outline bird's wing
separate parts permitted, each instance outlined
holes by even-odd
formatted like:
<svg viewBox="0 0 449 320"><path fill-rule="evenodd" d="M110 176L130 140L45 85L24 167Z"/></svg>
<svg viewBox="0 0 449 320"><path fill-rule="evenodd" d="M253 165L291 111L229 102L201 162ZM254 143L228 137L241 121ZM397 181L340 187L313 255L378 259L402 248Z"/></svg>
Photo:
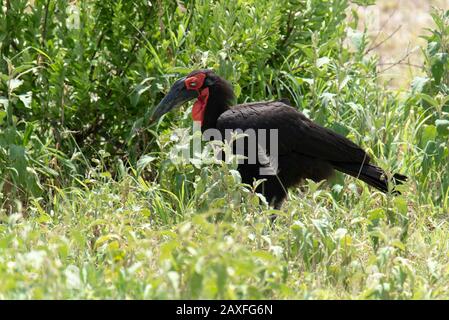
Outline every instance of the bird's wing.
<svg viewBox="0 0 449 320"><path fill-rule="evenodd" d="M281 155L287 155L291 153L296 153L315 158L333 162L365 163L369 163L370 160L367 154L358 146L347 138L317 124L313 122L300 112L280 101L273 101L238 105L222 114L217 121L217 127L222 133L224 129L240 129L244 131L248 129L278 129L278 153Z"/></svg>

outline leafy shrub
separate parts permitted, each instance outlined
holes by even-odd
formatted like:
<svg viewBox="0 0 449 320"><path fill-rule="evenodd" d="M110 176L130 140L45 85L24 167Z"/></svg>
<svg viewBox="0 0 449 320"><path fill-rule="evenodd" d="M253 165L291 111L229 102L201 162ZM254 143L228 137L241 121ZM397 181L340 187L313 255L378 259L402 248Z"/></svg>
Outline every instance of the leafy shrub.
<svg viewBox="0 0 449 320"><path fill-rule="evenodd" d="M238 99L269 99L281 96L292 98L304 111L318 112L317 119L323 122L333 122L340 112L328 108L327 103L338 104L331 92L352 86L350 72L338 67L353 56L341 46L345 33L347 0L319 1L263 1L256 6L250 2L220 1L151 2L143 1L94 1L89 3L69 4L65 1L35 1L31 4L24 0L3 3L1 31L4 36L0 47L4 58L0 63L2 75L2 101L9 101L11 115L6 118L6 107L2 114L4 128L14 126L23 134L27 130L27 135L47 146L39 155L49 154L52 149L54 155L42 163L50 171L44 177L52 178L56 170L60 176L58 181L71 182L66 172L83 176L92 163L92 158L98 158L97 150L103 150L111 155L105 163L113 173L118 158L135 165L141 154L157 149L152 131L148 130L147 120L152 107L162 96L163 92L177 76L194 68L211 67L234 83ZM21 170L13 184L28 193L38 195L40 177ZM11 97L6 93L11 86L21 85L17 97ZM5 155L3 163L14 162L14 158L7 160ZM2 177L9 182L6 171ZM338 123L335 128L345 129ZM27 162L28 169L35 166Z"/></svg>
<svg viewBox="0 0 449 320"><path fill-rule="evenodd" d="M446 205L449 194L449 146L448 142L449 132L449 80L448 76L449 68L449 11L441 11L431 13L437 29L430 30L430 35L424 37L427 41L427 48L423 52L425 57L426 77L416 77L412 83L412 94L408 101L411 106L418 101L422 109L415 110L421 115L421 122L419 128L421 132L418 144L423 154L421 165L421 173L425 178L421 180L421 186L428 191L422 193L428 196L433 196L432 200Z"/></svg>

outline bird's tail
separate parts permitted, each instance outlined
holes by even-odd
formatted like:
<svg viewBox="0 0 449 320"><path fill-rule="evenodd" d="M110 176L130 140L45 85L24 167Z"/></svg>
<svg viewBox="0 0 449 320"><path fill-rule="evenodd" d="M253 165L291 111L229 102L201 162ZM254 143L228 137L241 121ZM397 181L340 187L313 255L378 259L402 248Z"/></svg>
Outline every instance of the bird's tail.
<svg viewBox="0 0 449 320"><path fill-rule="evenodd" d="M369 164L364 164L362 167L360 164L348 163L334 163L334 168L344 173L348 174L361 180L383 192L386 193L389 191L388 178L385 172L380 168L376 166ZM395 185L399 185L406 181L407 177L401 174L395 173L390 181ZM399 194L401 193L393 188L392 191L393 194Z"/></svg>

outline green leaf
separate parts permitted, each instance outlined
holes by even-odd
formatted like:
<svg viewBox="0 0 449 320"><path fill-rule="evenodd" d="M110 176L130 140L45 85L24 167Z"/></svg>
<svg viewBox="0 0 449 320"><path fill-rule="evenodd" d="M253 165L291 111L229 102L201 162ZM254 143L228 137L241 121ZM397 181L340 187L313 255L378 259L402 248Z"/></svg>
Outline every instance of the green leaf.
<svg viewBox="0 0 449 320"><path fill-rule="evenodd" d="M430 156L435 155L435 154L437 150L437 145L435 141L428 141L424 149L426 155Z"/></svg>
<svg viewBox="0 0 449 320"><path fill-rule="evenodd" d="M347 126L342 123L338 122L334 122L331 127L334 131L344 136L346 136L348 135L350 131L347 127Z"/></svg>
<svg viewBox="0 0 449 320"><path fill-rule="evenodd" d="M394 240L393 242L392 240L392 245L397 248L403 251L405 251L405 249L406 249L404 244L399 240Z"/></svg>
<svg viewBox="0 0 449 320"><path fill-rule="evenodd" d="M23 191L31 192L31 194L38 195L41 191L43 187L39 184L39 180L36 172L33 168L29 166L25 148L20 145L11 144L9 147L9 160L11 164L11 168L13 173L14 180L19 184Z"/></svg>
<svg viewBox="0 0 449 320"><path fill-rule="evenodd" d="M30 108L30 106L32 99L32 93L30 92L28 92L25 94L18 95L18 97L22 102L26 108Z"/></svg>
<svg viewBox="0 0 449 320"><path fill-rule="evenodd" d="M424 127L423 132L421 138L421 146L426 146L428 142L434 141L437 135L437 130L435 126L431 125L428 125Z"/></svg>
<svg viewBox="0 0 449 320"><path fill-rule="evenodd" d="M23 137L23 146L27 146L28 143L31 137L32 131L33 133L34 125L31 123L27 123L25 131Z"/></svg>
<svg viewBox="0 0 449 320"><path fill-rule="evenodd" d="M234 91L236 98L239 98L241 94L241 88L239 84L235 84L234 87Z"/></svg>
<svg viewBox="0 0 449 320"><path fill-rule="evenodd" d="M436 119L435 123L437 130L439 136L445 136L449 135L449 120L441 119L437 120Z"/></svg>
<svg viewBox="0 0 449 320"><path fill-rule="evenodd" d="M2 106L6 109L8 107L9 103L8 99L6 97L0 96L0 105L4 105Z"/></svg>
<svg viewBox="0 0 449 320"><path fill-rule="evenodd" d="M357 50L357 51L361 51L363 48L365 44L365 34L356 30L350 29L348 33L348 35L352 43Z"/></svg>
<svg viewBox="0 0 449 320"><path fill-rule="evenodd" d="M16 89L20 87L23 83L23 80L17 79L12 79L8 81L8 87L10 92L12 92Z"/></svg>
<svg viewBox="0 0 449 320"><path fill-rule="evenodd" d="M394 200L395 206L401 214L407 214L408 209L407 204L407 203L404 197L396 197Z"/></svg>
<svg viewBox="0 0 449 320"><path fill-rule="evenodd" d="M96 241L94 247L97 248L103 244L109 241L114 239L119 240L120 240L120 237L118 235L114 234L106 234L108 235L100 236Z"/></svg>
<svg viewBox="0 0 449 320"><path fill-rule="evenodd" d="M428 43L427 50L427 54L428 52L429 56L433 56L438 53L441 47L440 43L438 42L433 41L433 42Z"/></svg>
<svg viewBox="0 0 449 320"><path fill-rule="evenodd" d="M137 168L138 172L140 172L146 168L150 163L156 159L155 157L147 155L143 155L138 161L137 164Z"/></svg>
<svg viewBox="0 0 449 320"><path fill-rule="evenodd" d="M2 123L4 118L5 118L7 114L6 111L4 111L0 110L0 124Z"/></svg>
<svg viewBox="0 0 449 320"><path fill-rule="evenodd" d="M414 93L419 93L423 92L426 85L430 80L429 78L423 77L415 77L412 81L411 86L413 94Z"/></svg>
<svg viewBox="0 0 449 320"><path fill-rule="evenodd" d="M372 222L373 222L377 220L381 219L385 217L385 210L382 208L375 208L377 209L373 209L368 212L368 219Z"/></svg>
<svg viewBox="0 0 449 320"><path fill-rule="evenodd" d="M448 60L448 54L446 53L437 53L432 57L431 62L431 72L437 86L441 83L441 79L443 75L446 71L447 67L446 65Z"/></svg>
<svg viewBox="0 0 449 320"><path fill-rule="evenodd" d="M330 61L329 57L322 57L318 59L317 58L316 65L319 69L320 68L325 65L329 64L330 62Z"/></svg>
<svg viewBox="0 0 449 320"><path fill-rule="evenodd" d="M146 82L150 80L152 80L155 78L147 78L138 85L136 87L130 96L130 102L133 107L136 107L140 100L141 95L147 91L151 88L151 85L146 85Z"/></svg>
<svg viewBox="0 0 449 320"><path fill-rule="evenodd" d="M366 6L375 5L376 1L377 0L352 0L351 2L361 6Z"/></svg>

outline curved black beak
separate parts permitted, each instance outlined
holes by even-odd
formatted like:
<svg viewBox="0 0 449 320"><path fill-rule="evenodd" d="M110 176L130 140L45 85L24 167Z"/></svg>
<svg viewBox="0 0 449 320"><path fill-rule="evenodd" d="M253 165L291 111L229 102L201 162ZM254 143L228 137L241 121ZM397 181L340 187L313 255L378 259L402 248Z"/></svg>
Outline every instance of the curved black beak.
<svg viewBox="0 0 449 320"><path fill-rule="evenodd" d="M153 111L153 115L150 119L150 124L157 120L163 115L173 109L178 107L187 102L197 97L198 93L194 90L188 90L185 85L185 77L176 81L173 85L168 93L160 102Z"/></svg>

